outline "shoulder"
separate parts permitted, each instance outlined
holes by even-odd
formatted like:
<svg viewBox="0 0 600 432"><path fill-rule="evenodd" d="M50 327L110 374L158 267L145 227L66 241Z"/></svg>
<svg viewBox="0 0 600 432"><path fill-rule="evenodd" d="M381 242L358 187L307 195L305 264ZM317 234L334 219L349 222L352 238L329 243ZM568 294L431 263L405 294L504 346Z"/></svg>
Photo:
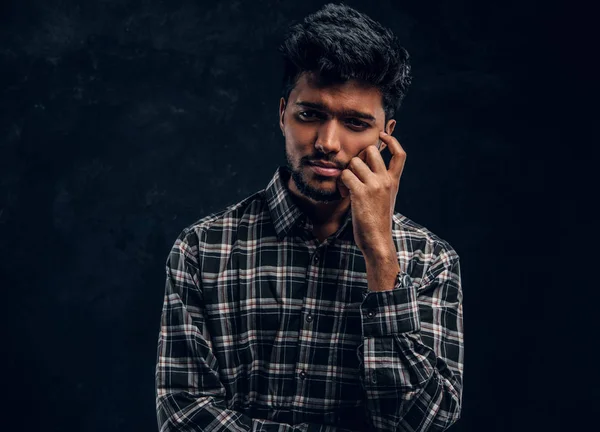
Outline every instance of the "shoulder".
<svg viewBox="0 0 600 432"><path fill-rule="evenodd" d="M428 271L438 268L449 268L458 266L459 256L457 252L451 244L446 240L442 238L423 225L417 223L399 212L395 212L393 218L393 237L399 251L403 251L408 261L412 262L414 269L424 277Z"/></svg>
<svg viewBox="0 0 600 432"><path fill-rule="evenodd" d="M412 220L399 212L395 212L393 217L394 225L394 236L406 241L408 240L426 245L429 248L433 248L446 251L449 253L458 255L450 243L436 234L426 227Z"/></svg>
<svg viewBox="0 0 600 432"><path fill-rule="evenodd" d="M202 245L223 243L224 240L223 233L235 231L240 224L250 221L254 221L257 217L261 217L267 209L266 202L264 198L264 189L253 194L234 204L230 205L223 209L203 216L187 226L182 230L177 238L175 243L182 243L196 249Z"/></svg>

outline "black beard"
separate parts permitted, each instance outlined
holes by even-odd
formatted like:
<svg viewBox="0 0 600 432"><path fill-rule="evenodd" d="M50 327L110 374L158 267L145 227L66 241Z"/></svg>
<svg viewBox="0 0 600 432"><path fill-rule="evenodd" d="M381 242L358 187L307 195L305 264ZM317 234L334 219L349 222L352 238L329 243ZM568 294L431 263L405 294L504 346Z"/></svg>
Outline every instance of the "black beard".
<svg viewBox="0 0 600 432"><path fill-rule="evenodd" d="M287 167L291 174L291 176L299 191L305 196L319 202L328 203L332 201L337 201L342 199L342 197L337 186L334 192L327 192L311 187L305 180L301 171L294 169L288 156L286 153Z"/></svg>

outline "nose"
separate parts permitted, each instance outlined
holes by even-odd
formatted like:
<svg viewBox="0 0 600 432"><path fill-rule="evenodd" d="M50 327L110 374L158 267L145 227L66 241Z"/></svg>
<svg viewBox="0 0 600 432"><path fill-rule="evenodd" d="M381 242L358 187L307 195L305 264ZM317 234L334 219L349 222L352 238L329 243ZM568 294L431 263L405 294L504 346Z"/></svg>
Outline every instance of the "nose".
<svg viewBox="0 0 600 432"><path fill-rule="evenodd" d="M330 119L323 122L318 129L318 133L317 138L315 142L315 147L324 153L328 153L333 152L335 153L340 151L340 146L339 125L336 124L335 120Z"/></svg>

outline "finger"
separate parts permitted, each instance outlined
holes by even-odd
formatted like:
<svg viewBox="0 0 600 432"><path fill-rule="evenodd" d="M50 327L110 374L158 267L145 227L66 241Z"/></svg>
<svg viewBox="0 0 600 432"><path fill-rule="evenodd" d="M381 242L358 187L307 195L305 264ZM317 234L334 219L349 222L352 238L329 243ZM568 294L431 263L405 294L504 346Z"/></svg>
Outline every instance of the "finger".
<svg viewBox="0 0 600 432"><path fill-rule="evenodd" d="M401 177L404 167L406 159L406 153L396 138L380 130L380 137L387 146L392 156L389 166L389 171L395 176L399 179Z"/></svg>
<svg viewBox="0 0 600 432"><path fill-rule="evenodd" d="M364 185L354 173L349 169L344 169L340 175L339 178L344 186L348 189L350 193L354 194L356 193L360 193L364 187Z"/></svg>
<svg viewBox="0 0 600 432"><path fill-rule="evenodd" d="M364 162L366 162L366 148L362 150L355 156L359 158Z"/></svg>
<svg viewBox="0 0 600 432"><path fill-rule="evenodd" d="M379 174L387 172L387 168L383 159L381 155L381 151L377 149L376 145L372 145L365 148L366 158L366 163L374 174Z"/></svg>
<svg viewBox="0 0 600 432"><path fill-rule="evenodd" d="M374 175L370 168L366 162L367 157L366 152L361 156L357 156L352 158L347 167L363 184L367 184L370 180L369 177Z"/></svg>

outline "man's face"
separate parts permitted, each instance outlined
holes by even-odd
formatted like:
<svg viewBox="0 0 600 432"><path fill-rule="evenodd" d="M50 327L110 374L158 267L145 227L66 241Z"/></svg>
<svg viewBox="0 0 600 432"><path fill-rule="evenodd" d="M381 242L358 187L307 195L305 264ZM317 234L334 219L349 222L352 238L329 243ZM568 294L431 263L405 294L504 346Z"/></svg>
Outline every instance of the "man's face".
<svg viewBox="0 0 600 432"><path fill-rule="evenodd" d="M343 84L330 87L320 88L315 85L311 74L303 73L289 96L287 105L282 97L280 101L280 127L285 137L287 163L297 190L305 196L319 202L327 202L341 199L337 184L338 177L347 166L350 160L368 146L379 144L379 131L384 130L391 134L395 125L395 120L390 120L384 129L385 115L383 108L381 94L377 88L360 86L357 81L349 81ZM322 163L333 164L337 170L324 170L314 165Z"/></svg>

